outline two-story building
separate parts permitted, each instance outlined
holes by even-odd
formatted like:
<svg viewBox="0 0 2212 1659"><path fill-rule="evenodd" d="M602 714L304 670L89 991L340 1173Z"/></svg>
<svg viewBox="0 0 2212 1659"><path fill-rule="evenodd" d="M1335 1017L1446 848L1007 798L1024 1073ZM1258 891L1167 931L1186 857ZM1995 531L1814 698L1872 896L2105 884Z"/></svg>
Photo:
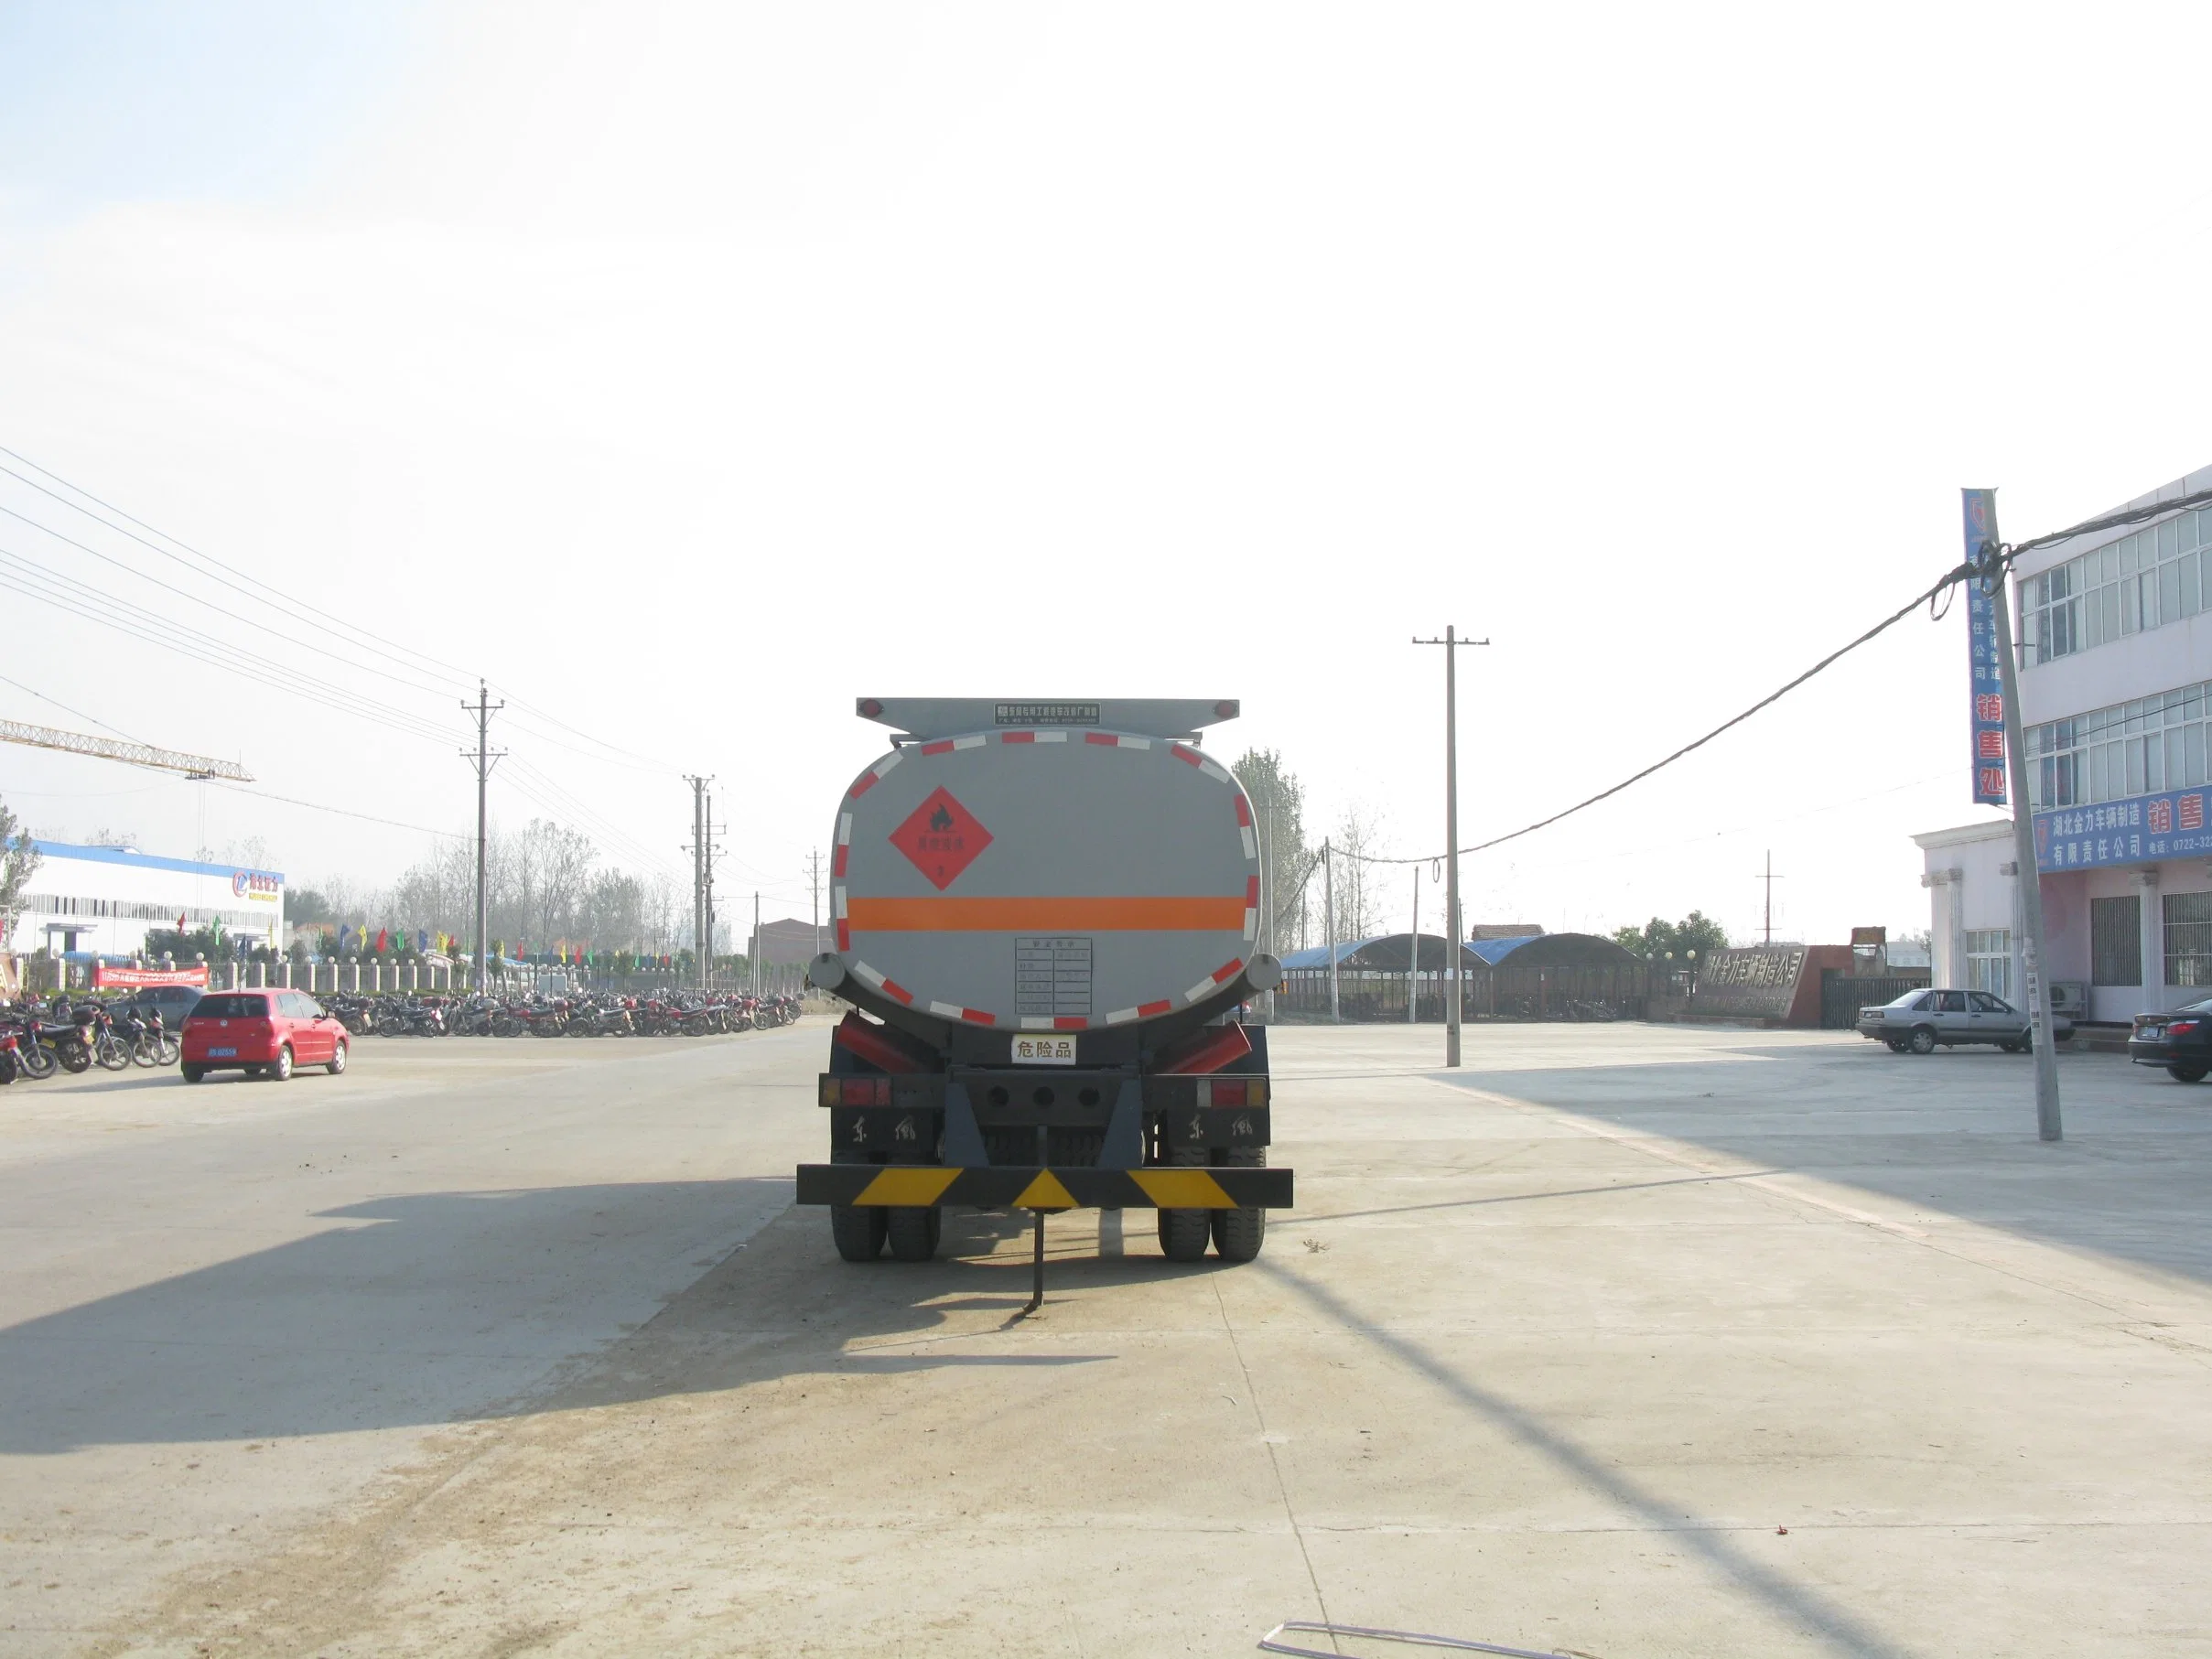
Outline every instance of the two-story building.
<svg viewBox="0 0 2212 1659"><path fill-rule="evenodd" d="M2020 684L2051 982L2087 986L2087 1018L2108 1022L2212 996L2212 506L2167 513L2126 530L2080 536L2022 557L2013 574L2012 601L2019 645ZM2021 986L2013 846L2009 824L1995 822L1922 835L1937 985L1964 985L2013 996ZM2210 467L2126 504L2147 505L2212 488Z"/></svg>

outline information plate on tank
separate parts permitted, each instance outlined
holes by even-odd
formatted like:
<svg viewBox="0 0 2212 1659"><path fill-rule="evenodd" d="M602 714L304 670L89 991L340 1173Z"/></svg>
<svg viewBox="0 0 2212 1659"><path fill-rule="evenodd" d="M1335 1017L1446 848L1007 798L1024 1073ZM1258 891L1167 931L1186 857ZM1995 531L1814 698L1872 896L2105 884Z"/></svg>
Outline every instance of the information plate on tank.
<svg viewBox="0 0 2212 1659"><path fill-rule="evenodd" d="M1092 940L1084 936L1027 937L1016 937L1015 1011L1018 1016L1088 1017L1092 1012Z"/></svg>
<svg viewBox="0 0 2212 1659"><path fill-rule="evenodd" d="M1018 1035L1012 1040L1011 1057L1014 1063L1074 1066L1076 1062L1076 1040L1072 1036L1035 1035Z"/></svg>

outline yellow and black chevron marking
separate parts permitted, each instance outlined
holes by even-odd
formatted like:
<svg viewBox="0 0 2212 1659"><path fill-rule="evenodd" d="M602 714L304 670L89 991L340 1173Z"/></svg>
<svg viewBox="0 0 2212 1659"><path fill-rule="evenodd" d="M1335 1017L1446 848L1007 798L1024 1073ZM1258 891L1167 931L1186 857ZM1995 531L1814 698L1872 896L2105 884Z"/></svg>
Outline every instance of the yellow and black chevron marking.
<svg viewBox="0 0 2212 1659"><path fill-rule="evenodd" d="M1232 1209L1247 1207L1289 1208L1293 1203L1291 1169L1257 1168L1159 1168L1127 1170L1004 1167L977 1168L853 1164L798 1166L797 1201L802 1204L922 1206L950 1204L997 1209L1151 1208Z"/></svg>

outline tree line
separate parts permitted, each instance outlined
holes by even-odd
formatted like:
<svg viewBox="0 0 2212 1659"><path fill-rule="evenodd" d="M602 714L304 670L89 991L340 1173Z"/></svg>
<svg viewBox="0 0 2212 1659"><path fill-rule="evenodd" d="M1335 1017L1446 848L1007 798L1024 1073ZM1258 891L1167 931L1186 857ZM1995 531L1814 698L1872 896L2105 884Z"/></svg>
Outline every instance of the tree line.
<svg viewBox="0 0 2212 1659"><path fill-rule="evenodd" d="M666 871L640 876L602 863L589 836L552 820L534 819L520 832L493 828L487 836L485 883L489 935L510 954L538 954L560 949L653 955L674 954L693 945L689 887ZM298 929L383 931L413 948L419 932L453 935L472 950L475 942L476 850L472 841L443 844L386 887L360 886L340 876L286 894L287 919Z"/></svg>

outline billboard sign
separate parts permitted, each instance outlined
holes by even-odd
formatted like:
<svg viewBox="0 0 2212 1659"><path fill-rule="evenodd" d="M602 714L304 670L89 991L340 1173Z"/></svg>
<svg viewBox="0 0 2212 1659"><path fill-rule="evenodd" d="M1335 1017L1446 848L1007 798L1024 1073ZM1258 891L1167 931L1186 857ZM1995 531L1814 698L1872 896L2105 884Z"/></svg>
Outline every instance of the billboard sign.
<svg viewBox="0 0 2212 1659"><path fill-rule="evenodd" d="M2034 821L2037 867L2042 871L2110 867L2212 854L2212 828L2207 828L2207 806L2212 803L2212 791L2202 787L2127 798L2088 806L2058 809L2035 814Z"/></svg>
<svg viewBox="0 0 2212 1659"><path fill-rule="evenodd" d="M1972 799L1978 804L2003 805L2007 802L2003 699L1995 605L1979 579L1967 581L1970 689L1969 732ZM1963 490L1965 552L1969 564L1977 559L1983 543L1995 540L1994 490Z"/></svg>

